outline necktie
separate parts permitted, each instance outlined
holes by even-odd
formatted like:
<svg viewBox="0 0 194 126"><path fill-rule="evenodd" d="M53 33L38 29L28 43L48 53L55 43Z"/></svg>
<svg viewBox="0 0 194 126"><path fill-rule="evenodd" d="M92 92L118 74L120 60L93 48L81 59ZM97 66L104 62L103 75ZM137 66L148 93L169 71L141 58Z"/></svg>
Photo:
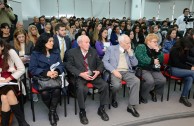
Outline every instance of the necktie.
<svg viewBox="0 0 194 126"><path fill-rule="evenodd" d="M62 39L61 42L61 52L60 53L61 59L63 62L64 56L64 50L65 52L64 47L64 39Z"/></svg>

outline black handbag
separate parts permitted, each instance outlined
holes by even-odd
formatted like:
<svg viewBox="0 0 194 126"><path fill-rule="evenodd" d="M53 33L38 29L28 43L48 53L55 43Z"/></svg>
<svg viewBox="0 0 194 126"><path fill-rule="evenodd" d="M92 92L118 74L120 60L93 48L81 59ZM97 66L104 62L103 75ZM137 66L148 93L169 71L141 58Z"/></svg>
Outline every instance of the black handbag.
<svg viewBox="0 0 194 126"><path fill-rule="evenodd" d="M45 77L40 76L38 77L33 77L33 78L38 85L38 90L41 91L53 89L57 88L61 88L62 84L61 78L59 76L55 78Z"/></svg>

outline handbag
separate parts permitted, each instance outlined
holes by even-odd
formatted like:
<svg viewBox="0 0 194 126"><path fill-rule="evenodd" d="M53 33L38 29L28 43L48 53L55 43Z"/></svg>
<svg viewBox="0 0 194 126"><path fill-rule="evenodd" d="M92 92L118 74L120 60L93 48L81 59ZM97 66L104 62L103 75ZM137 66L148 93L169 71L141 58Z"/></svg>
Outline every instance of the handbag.
<svg viewBox="0 0 194 126"><path fill-rule="evenodd" d="M59 76L55 78L46 77L40 76L38 77L37 76L33 77L33 78L38 85L38 90L41 91L48 90L56 88L61 88L62 84L61 78Z"/></svg>

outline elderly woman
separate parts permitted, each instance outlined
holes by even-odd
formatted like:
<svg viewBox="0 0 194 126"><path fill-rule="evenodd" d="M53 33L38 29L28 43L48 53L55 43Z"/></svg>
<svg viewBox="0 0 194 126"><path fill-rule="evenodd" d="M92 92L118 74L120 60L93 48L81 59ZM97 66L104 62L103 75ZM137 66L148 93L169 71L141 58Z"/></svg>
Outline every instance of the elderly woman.
<svg viewBox="0 0 194 126"><path fill-rule="evenodd" d="M164 84L166 83L166 79L165 78L160 71L160 65L163 61L163 54L159 49L158 43L157 43L159 38L158 37L156 34L148 34L148 35L145 40L145 44L141 44L137 46L135 53L138 60L138 66L142 68L142 78L145 80L141 86L140 95L140 99L142 103L146 103L148 102L147 100L149 93L149 91L152 97L152 101L157 102L156 92L162 95L163 93Z"/></svg>
<svg viewBox="0 0 194 126"><path fill-rule="evenodd" d="M46 77L55 78L59 76L60 74L64 72L64 67L61 60L60 55L60 54L57 50L53 50L53 44L54 46L53 38L50 34L46 33L43 33L38 39L37 43L33 52L32 52L29 68L30 73L34 76L41 76L39 75ZM56 110L60 97L60 89L56 88L53 88L53 89L41 91L40 93L42 98L42 100L48 108L49 110L49 117L50 123L52 126L56 126L59 119ZM59 63L55 70L50 70L50 66L56 63ZM38 90L38 89L35 83L33 86Z"/></svg>
<svg viewBox="0 0 194 126"><path fill-rule="evenodd" d="M18 56L16 52L12 49L11 49L10 45L9 45L1 40L0 41L0 75L1 73L0 80L0 86L1 84L2 83L17 82L18 79L24 74L25 70L25 68L21 60ZM18 120L19 126L29 126L29 124L25 121L23 112L21 110L16 95L17 97L18 86L11 85L8 85L0 87L0 93L2 106L1 111L2 120L1 121L2 126L8 126L10 117L11 111L15 114L16 119Z"/></svg>

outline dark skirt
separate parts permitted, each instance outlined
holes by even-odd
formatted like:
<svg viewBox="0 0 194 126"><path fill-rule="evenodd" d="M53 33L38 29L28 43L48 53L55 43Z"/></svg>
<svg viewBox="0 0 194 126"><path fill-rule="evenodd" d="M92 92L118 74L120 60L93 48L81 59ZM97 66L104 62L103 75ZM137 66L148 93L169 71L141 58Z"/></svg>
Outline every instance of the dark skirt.
<svg viewBox="0 0 194 126"><path fill-rule="evenodd" d="M9 85L1 87L0 88L0 95L6 95L11 89L15 94L17 97L17 92L19 92L19 90L18 85Z"/></svg>

